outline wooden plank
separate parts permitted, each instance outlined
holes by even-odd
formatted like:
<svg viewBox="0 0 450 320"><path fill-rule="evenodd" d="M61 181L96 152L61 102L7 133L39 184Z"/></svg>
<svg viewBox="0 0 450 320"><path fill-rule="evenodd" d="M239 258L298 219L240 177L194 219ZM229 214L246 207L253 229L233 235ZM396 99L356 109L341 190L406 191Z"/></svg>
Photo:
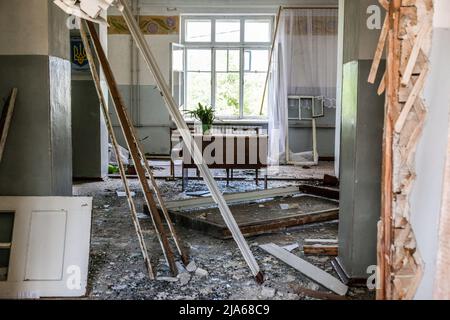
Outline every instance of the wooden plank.
<svg viewBox="0 0 450 320"><path fill-rule="evenodd" d="M389 15L386 15L381 32L377 47L368 79L368 82L373 84L375 81L377 74L379 66L383 53L388 33L389 27Z"/></svg>
<svg viewBox="0 0 450 320"><path fill-rule="evenodd" d="M269 244L260 245L260 249L261 248L270 254L276 257L285 263L289 265L303 274L312 280L323 286L328 289L342 296L347 295L348 287L340 281L326 272L306 261L287 251L272 243Z"/></svg>
<svg viewBox="0 0 450 320"><path fill-rule="evenodd" d="M272 41L268 66L265 83L264 86L262 98L260 109L260 115L264 114L263 113L264 104L270 75L270 70L272 66L273 56L275 47L275 43L277 38L280 21L282 12L284 8L281 6L279 6L276 18L276 23Z"/></svg>
<svg viewBox="0 0 450 320"><path fill-rule="evenodd" d="M339 200L339 190L325 187L311 185L303 184L298 187L300 192L304 193L318 196L336 200Z"/></svg>
<svg viewBox="0 0 450 320"><path fill-rule="evenodd" d="M11 243L0 243L0 249L10 249L11 247Z"/></svg>
<svg viewBox="0 0 450 320"><path fill-rule="evenodd" d="M185 144L191 146L190 152L206 184L218 206L226 225L230 229L234 239L257 282L262 283L264 280L264 276L260 269L258 264L252 253L248 244L240 231L236 222L211 172L203 158L203 155L198 146L194 141L188 126L185 121L166 81L159 67L147 41L142 33L138 23L131 12L128 2L124 0L118 0L118 9L122 14L130 31L132 36L144 59L145 63L155 79L158 88L166 104L167 109L172 119L180 133Z"/></svg>
<svg viewBox="0 0 450 320"><path fill-rule="evenodd" d="M89 64L91 73L93 77L96 90L102 111L111 141L119 167L119 172L122 179L130 210L132 220L138 240L141 252L143 256L145 265L150 279L155 279L155 272L151 263L141 226L140 225L135 205L126 175L126 171L121 157L120 156L119 145L117 141L110 116L101 85L99 74L85 29L84 24L80 22L80 32Z"/></svg>
<svg viewBox="0 0 450 320"><path fill-rule="evenodd" d="M328 221L333 221L338 220L339 216L339 208L308 213L291 215L282 218L264 219L254 222L240 223L239 227L242 233L246 237L250 237L275 232L289 228L303 225ZM179 224L187 228L193 229L218 238L225 240L232 238L231 232L225 225L202 219L193 218L190 214L170 211L172 218Z"/></svg>
<svg viewBox="0 0 450 320"><path fill-rule="evenodd" d="M378 95L382 95L385 91L386 87L386 70L385 73L384 73L379 86L377 92Z"/></svg>
<svg viewBox="0 0 450 320"><path fill-rule="evenodd" d="M389 10L389 1L387 0L379 0L380 5L381 5L386 11Z"/></svg>
<svg viewBox="0 0 450 320"><path fill-rule="evenodd" d="M403 73L403 76L401 81L402 85L406 85L409 83L412 74L415 67L422 47L425 39L425 35L431 30L432 25L426 20L424 20L421 26L418 34L415 40L414 45L409 58L407 64Z"/></svg>
<svg viewBox="0 0 450 320"><path fill-rule="evenodd" d="M185 248L180 239L174 227L173 223L166 207L160 191L149 164L146 158L139 140L136 139L140 155L143 160L144 166L151 183L153 189L164 217L177 249L180 255L183 262L186 266L189 264L189 258Z"/></svg>
<svg viewBox="0 0 450 320"><path fill-rule="evenodd" d="M408 116L411 110L423 88L428 71L428 67L426 65L422 71L413 88L410 95L398 118L395 124L395 132L400 133L404 126L406 122Z"/></svg>
<svg viewBox="0 0 450 320"><path fill-rule="evenodd" d="M305 245L303 246L303 250L304 254L323 255L333 256L337 256L338 254L338 245L315 244L314 244L310 245Z"/></svg>
<svg viewBox="0 0 450 320"><path fill-rule="evenodd" d="M173 275L177 275L178 271L176 266L174 257L166 232L162 223L161 218L148 183L137 143L133 130L133 126L127 115L126 108L116 82L114 75L99 38L93 22L86 21L88 28L94 47L96 53L103 70L109 89L120 125L137 172L146 203L150 209L153 224L157 232L156 233L165 257L171 271Z"/></svg>
<svg viewBox="0 0 450 320"><path fill-rule="evenodd" d="M0 120L0 162L1 162L6 144L6 140L8 135L11 123L17 95L18 89L14 88L12 91L10 96L3 110Z"/></svg>
<svg viewBox="0 0 450 320"><path fill-rule="evenodd" d="M225 194L224 193L224 197L228 204L246 201L251 201L276 197L282 197L300 193L297 186L288 187L270 189L259 191L255 191L239 193ZM174 201L170 201L166 202L166 208L173 211L179 211L186 210L199 207L206 206L214 205L216 203L212 197L200 197L202 198L197 198Z"/></svg>
<svg viewBox="0 0 450 320"><path fill-rule="evenodd" d="M338 239L305 239L304 242L306 244L336 244L338 243Z"/></svg>
<svg viewBox="0 0 450 320"><path fill-rule="evenodd" d="M268 232L273 232L291 227L321 222L338 220L339 216L339 208L314 212L302 214L294 215L285 218L268 220L261 221L256 224L245 224L239 226L242 233L247 237L254 236L267 233ZM226 239L230 237L231 235L228 230L224 229L224 238Z"/></svg>

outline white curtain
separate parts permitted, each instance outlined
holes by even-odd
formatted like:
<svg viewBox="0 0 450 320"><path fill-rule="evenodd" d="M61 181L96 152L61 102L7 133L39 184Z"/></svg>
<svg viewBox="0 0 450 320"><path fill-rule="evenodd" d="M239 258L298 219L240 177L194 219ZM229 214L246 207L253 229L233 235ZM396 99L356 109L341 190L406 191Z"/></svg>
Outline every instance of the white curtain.
<svg viewBox="0 0 450 320"><path fill-rule="evenodd" d="M324 106L328 108L336 108L337 47L338 9L287 9L282 11L279 24L279 28L275 45L269 88L269 158L272 164L286 162L286 150L288 130L288 95L296 95L322 97L324 101Z"/></svg>

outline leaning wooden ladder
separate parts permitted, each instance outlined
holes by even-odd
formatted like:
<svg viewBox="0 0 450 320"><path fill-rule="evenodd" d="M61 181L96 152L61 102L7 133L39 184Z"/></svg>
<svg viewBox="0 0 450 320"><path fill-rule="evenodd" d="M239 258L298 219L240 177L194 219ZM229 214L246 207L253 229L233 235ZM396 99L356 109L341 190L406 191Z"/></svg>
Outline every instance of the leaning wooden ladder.
<svg viewBox="0 0 450 320"><path fill-rule="evenodd" d="M134 131L134 128L126 113L126 109L116 83L113 73L100 42L95 26L92 22L87 22L88 28L95 51L105 75L117 115L138 175L143 192L145 200L150 209L153 224L156 230L164 254L170 269L173 275L177 275L177 269L173 253L157 207L152 194L152 189L156 195L172 236L182 260L186 265L189 261L187 255L177 235L167 211L152 172L150 168ZM118 146L112 126L102 91L92 51L91 52L88 36L83 23L80 23L80 31L90 65L92 74L100 101L107 126L117 157L119 165L119 169L125 188L129 204L131 209L133 222L138 236L140 245L149 274L150 278L154 279L154 274L153 269L149 260L148 253L129 188L123 164L118 153ZM151 188L146 176L150 178Z"/></svg>
<svg viewBox="0 0 450 320"><path fill-rule="evenodd" d="M259 267L233 216L209 169L197 144L195 143L187 125L173 97L170 89L163 76L161 71L151 50L143 35L141 30L131 11L126 0L117 0L117 9L121 12L133 38L143 57L145 62L155 79L162 96L166 102L166 106L186 145L191 146L190 153L215 201L227 226L230 230L246 262L250 268L258 283L264 282L264 277Z"/></svg>

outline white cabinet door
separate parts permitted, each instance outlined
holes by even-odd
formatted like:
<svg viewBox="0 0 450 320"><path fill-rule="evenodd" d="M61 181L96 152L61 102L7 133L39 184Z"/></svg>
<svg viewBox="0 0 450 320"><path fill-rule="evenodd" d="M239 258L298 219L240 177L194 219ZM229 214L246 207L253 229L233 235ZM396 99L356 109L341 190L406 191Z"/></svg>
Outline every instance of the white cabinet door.
<svg viewBox="0 0 450 320"><path fill-rule="evenodd" d="M0 298L28 298L51 297L79 297L86 295L90 241L92 198L76 197L0 197L0 212L14 213L14 221L11 246L7 276L5 281L0 281Z"/></svg>

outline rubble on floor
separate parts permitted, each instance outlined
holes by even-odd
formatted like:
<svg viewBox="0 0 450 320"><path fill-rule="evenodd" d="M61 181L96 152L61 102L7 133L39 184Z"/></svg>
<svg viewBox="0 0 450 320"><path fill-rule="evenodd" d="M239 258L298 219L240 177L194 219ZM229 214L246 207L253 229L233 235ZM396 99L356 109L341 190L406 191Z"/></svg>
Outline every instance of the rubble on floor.
<svg viewBox="0 0 450 320"><path fill-rule="evenodd" d="M337 238L337 222L327 222L292 228L275 233L257 236L247 239L254 255L264 271L266 280L262 286L256 283L233 240L219 240L177 225L177 230L181 238L186 242L192 261L178 277L172 279L169 269L165 262L149 217L140 214L141 222L151 258L157 266L157 277L164 281L150 281L146 275L146 271L134 232L126 199L117 197L116 191L121 190L121 182L116 180L108 180L104 182L92 182L75 185L74 193L78 195L89 195L94 197L94 201L88 299L209 299L213 300L236 299L250 300L257 299L292 300L317 298L295 293L291 286L295 285L321 292L329 292L308 279L300 273L264 252L258 246L265 243L275 243L280 246L289 246L296 243L300 246L292 248L292 252L325 271L337 277L330 263L332 258L328 256L304 256L301 250L304 239L330 239ZM181 181L169 181L159 180L158 183L166 199L187 198L186 194L180 193ZM219 184L222 189L245 191L255 189L254 181L232 181L228 187L225 182ZM347 296L351 299L374 299L374 293L365 288L350 288ZM138 208L142 208L143 200L137 180L131 180L131 189L137 193L135 198ZM191 181L189 190L207 188L199 181ZM286 186L286 183L278 183L277 186Z"/></svg>

